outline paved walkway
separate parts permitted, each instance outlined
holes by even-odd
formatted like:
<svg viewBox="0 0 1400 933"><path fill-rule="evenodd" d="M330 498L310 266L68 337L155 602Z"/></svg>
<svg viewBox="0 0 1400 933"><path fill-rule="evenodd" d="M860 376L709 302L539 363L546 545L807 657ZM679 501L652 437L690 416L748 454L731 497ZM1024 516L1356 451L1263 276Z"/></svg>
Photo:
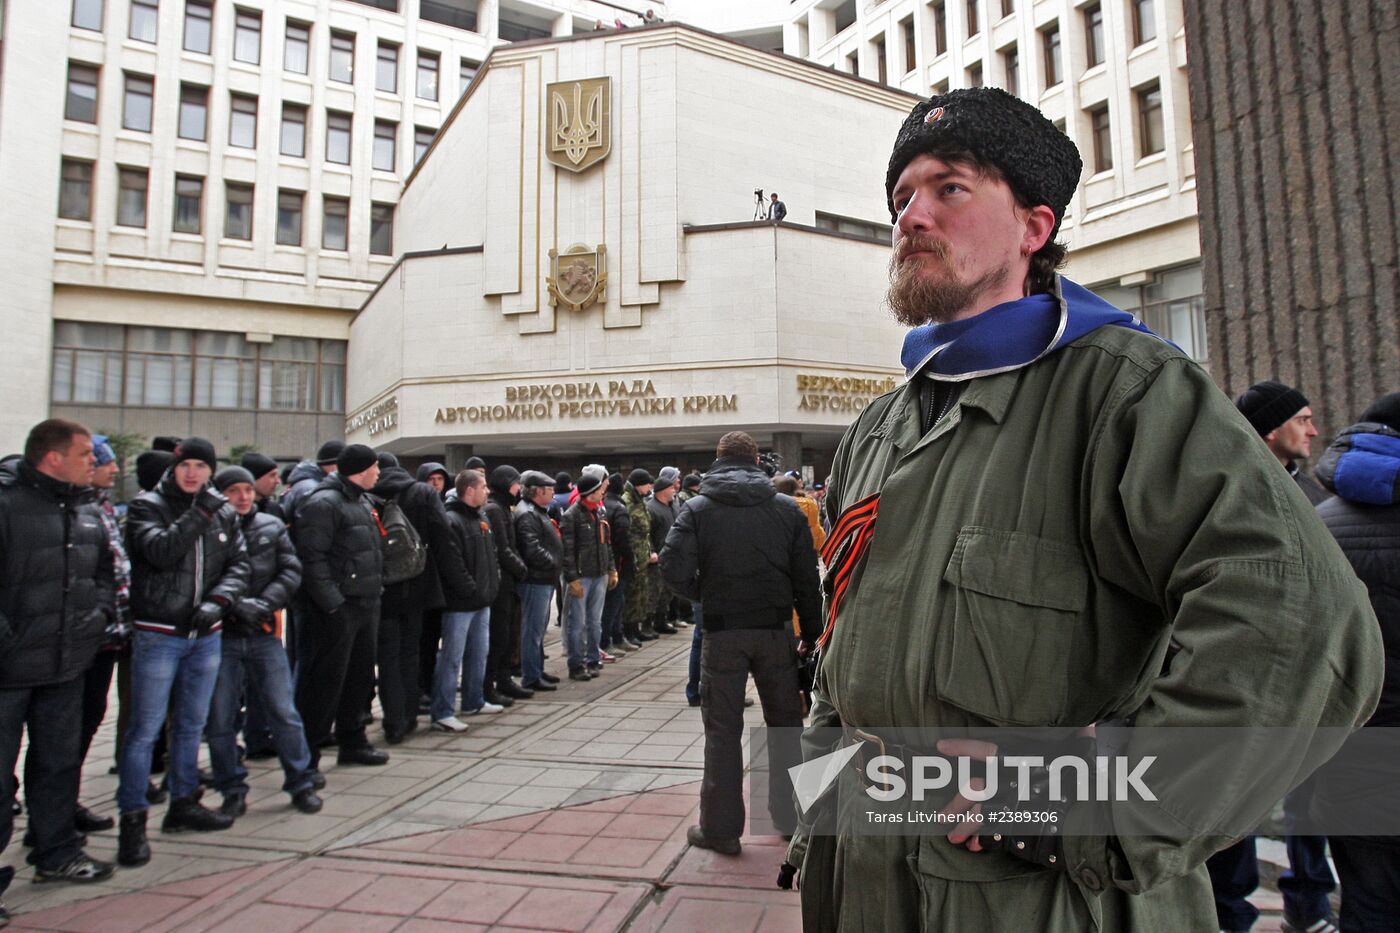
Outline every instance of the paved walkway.
<svg viewBox="0 0 1400 933"><path fill-rule="evenodd" d="M17 929L105 933L128 931L234 931L238 933L515 930L741 933L801 930L796 894L774 887L783 849L777 838L746 838L742 856L730 859L687 846L684 831L696 821L703 745L699 714L682 695L690 640L688 628L606 667L603 677L584 684L565 680L550 698L521 702L499 715L474 717L468 734L418 733L391 749L392 761L383 768L328 767L325 810L311 817L292 811L272 762L251 763L249 810L228 832L164 836L157 830L164 806L151 811L153 860L139 869L119 869L111 881L89 886L32 884L18 843L24 819L2 861L21 870L5 897ZM107 775L113 740L110 722L95 740L84 779L83 800L100 812L114 814L115 777ZM1261 891L1261 931L1278 929L1277 896ZM93 835L87 850L98 858L115 859L115 832ZM548 669L562 675L562 652L552 627ZM751 725L762 724L757 706L748 712Z"/></svg>

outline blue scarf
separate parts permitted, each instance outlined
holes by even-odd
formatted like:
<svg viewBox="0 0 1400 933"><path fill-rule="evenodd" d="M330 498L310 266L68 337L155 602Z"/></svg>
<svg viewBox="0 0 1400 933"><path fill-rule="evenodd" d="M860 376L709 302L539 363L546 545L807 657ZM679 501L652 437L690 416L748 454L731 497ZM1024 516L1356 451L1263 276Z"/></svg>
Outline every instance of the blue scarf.
<svg viewBox="0 0 1400 933"><path fill-rule="evenodd" d="M1059 294L1037 294L995 306L971 318L940 324L929 324L912 329L905 337L901 357L908 378L925 369L931 378L947 381L960 381L1021 368L1044 357L1103 325L1126 326L1145 333L1153 333L1132 315L1118 309L1076 283L1058 276Z"/></svg>

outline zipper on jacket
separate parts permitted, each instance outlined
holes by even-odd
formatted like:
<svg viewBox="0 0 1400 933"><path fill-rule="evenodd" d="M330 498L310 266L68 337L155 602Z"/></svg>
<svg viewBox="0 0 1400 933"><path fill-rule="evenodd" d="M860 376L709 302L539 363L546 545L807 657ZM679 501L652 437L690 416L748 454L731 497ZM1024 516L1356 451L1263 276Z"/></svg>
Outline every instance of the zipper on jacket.
<svg viewBox="0 0 1400 933"><path fill-rule="evenodd" d="M204 572L204 537L202 533L196 541L195 554L195 562L194 597L193 604L197 615L198 608L202 601L202 595ZM194 640L198 638L198 628L193 623L187 639Z"/></svg>

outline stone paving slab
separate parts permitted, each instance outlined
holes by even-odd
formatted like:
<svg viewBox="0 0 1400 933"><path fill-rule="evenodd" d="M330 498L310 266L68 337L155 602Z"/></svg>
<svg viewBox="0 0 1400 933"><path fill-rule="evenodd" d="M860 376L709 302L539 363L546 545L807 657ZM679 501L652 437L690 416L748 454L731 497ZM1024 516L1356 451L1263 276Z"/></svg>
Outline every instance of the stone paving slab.
<svg viewBox="0 0 1400 933"><path fill-rule="evenodd" d="M669 889L664 897L647 904L627 929L629 933L713 933L720 930L724 933L802 933L802 922L797 893L775 889L762 891L745 888L697 887L681 885Z"/></svg>

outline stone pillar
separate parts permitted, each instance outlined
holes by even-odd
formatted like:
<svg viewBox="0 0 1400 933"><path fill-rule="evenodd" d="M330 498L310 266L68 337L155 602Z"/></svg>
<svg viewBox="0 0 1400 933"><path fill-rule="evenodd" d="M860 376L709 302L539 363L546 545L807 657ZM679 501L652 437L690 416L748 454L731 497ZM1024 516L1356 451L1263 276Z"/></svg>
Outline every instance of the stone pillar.
<svg viewBox="0 0 1400 933"><path fill-rule="evenodd" d="M1400 18L1394 0L1202 0L1184 3L1210 369L1217 382L1231 395L1264 378L1296 385L1310 400L1324 439L1352 422L1368 404L1400 384L1400 274L1396 267L1400 162L1391 152L1400 129Z"/></svg>
<svg viewBox="0 0 1400 933"><path fill-rule="evenodd" d="M802 436L800 432L775 432L773 436L773 450L782 457L782 471L795 470L800 470L802 465Z"/></svg>
<svg viewBox="0 0 1400 933"><path fill-rule="evenodd" d="M451 476L455 477L461 470L465 468L466 462L473 454L473 446L469 444L446 444L444 464Z"/></svg>

